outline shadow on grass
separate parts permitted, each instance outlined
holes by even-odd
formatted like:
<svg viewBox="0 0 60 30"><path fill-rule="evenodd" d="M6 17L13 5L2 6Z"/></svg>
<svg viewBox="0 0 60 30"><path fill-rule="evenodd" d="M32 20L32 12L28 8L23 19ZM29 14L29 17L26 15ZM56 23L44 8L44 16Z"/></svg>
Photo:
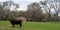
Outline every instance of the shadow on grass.
<svg viewBox="0 0 60 30"><path fill-rule="evenodd" d="M14 27L10 26L0 26L0 30L19 30L23 27L17 27L19 26Z"/></svg>

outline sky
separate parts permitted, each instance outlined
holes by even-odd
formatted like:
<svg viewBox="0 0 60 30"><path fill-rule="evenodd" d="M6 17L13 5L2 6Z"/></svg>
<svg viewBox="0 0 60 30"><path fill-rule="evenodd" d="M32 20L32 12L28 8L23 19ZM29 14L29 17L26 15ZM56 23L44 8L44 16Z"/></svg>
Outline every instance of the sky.
<svg viewBox="0 0 60 30"><path fill-rule="evenodd" d="M17 9L19 10L23 10L21 11L26 10L27 10L27 6L32 3L35 2L40 2L41 0L11 0L13 1L18 4L19 4L20 8ZM8 1L10 0L0 0L0 2ZM45 0L42 0L43 1Z"/></svg>

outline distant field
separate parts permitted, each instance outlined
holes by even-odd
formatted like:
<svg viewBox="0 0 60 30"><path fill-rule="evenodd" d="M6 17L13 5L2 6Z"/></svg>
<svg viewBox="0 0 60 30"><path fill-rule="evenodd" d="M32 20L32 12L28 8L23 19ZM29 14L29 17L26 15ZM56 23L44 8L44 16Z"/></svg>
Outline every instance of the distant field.
<svg viewBox="0 0 60 30"><path fill-rule="evenodd" d="M23 22L23 27L20 28L17 24L16 27L13 28L10 23L9 21L0 21L0 30L60 30L60 22Z"/></svg>

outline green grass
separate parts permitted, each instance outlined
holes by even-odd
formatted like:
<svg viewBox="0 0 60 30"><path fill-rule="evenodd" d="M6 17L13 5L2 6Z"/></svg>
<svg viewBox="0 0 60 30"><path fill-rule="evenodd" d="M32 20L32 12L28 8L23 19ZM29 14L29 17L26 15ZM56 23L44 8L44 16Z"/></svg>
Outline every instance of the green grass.
<svg viewBox="0 0 60 30"><path fill-rule="evenodd" d="M17 25L13 28L9 21L0 21L0 30L60 30L60 22L23 22L23 26L21 27L20 27Z"/></svg>

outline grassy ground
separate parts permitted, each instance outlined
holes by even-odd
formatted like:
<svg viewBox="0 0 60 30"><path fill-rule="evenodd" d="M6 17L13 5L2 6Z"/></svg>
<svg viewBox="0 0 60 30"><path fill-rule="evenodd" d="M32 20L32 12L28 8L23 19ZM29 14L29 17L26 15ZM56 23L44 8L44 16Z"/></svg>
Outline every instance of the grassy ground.
<svg viewBox="0 0 60 30"><path fill-rule="evenodd" d="M13 28L10 23L9 21L0 21L0 30L60 30L60 23L58 22L23 22L23 27L19 27L17 24L16 27Z"/></svg>

